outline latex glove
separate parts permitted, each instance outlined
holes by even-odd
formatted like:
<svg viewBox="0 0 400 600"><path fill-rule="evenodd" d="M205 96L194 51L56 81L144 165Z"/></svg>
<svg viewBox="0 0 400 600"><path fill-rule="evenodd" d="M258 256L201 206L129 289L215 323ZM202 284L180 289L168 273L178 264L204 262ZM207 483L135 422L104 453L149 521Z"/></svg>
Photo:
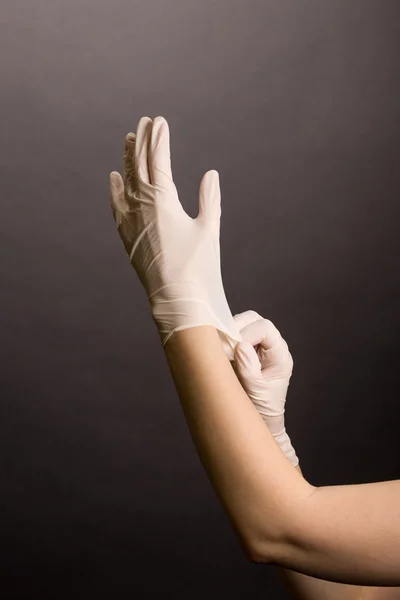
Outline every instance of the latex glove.
<svg viewBox="0 0 400 600"><path fill-rule="evenodd" d="M118 231L135 270L147 293L153 315L163 346L175 331L201 325L212 325L218 329L226 354L233 359L233 349L241 339L226 298L221 277L219 237L220 233L221 197L218 172L213 170L206 172L200 184L198 217L194 219L185 212L179 200L171 172L169 127L164 117L158 117L153 121L148 117L142 117L139 122L136 135L132 132L126 136L124 158L124 181L118 172L110 172L111 207Z"/></svg>
<svg viewBox="0 0 400 600"><path fill-rule="evenodd" d="M298 465L299 461L285 428L284 418L286 395L293 369L293 360L287 344L274 324L269 320L263 318L256 311L247 311L233 316L240 331L244 341L236 346L234 354L235 361L233 366L238 378L246 392L261 415L276 441L294 467Z"/></svg>

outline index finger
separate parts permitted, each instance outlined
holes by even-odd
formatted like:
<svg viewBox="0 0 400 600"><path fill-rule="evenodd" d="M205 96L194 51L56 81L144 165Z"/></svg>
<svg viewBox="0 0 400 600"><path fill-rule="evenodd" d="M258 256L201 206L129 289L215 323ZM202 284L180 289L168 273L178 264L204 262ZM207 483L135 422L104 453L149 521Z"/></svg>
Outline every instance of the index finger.
<svg viewBox="0 0 400 600"><path fill-rule="evenodd" d="M286 362L290 355L286 341L282 337L279 331L271 321L263 318L253 311L248 311L234 318L240 330L243 340L248 342L255 346L259 345L257 353L263 369L277 365L281 365Z"/></svg>

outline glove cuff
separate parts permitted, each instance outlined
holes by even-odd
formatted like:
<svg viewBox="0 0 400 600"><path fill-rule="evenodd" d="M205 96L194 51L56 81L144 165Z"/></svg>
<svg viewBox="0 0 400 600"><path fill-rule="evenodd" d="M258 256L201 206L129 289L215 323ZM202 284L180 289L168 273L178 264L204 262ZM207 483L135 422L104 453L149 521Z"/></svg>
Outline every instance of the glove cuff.
<svg viewBox="0 0 400 600"><path fill-rule="evenodd" d="M243 340L236 326L224 294L217 298L213 298L211 306L204 294L200 293L198 288L193 283L187 282L172 284L165 286L149 297L153 319L157 327L163 347L173 333L177 331L203 325L210 325L217 329L226 354L231 361L234 356L234 349L237 343Z"/></svg>
<svg viewBox="0 0 400 600"><path fill-rule="evenodd" d="M273 435L274 438L284 453L290 461L294 468L299 464L299 460L294 449L289 436L284 428L280 433Z"/></svg>
<svg viewBox="0 0 400 600"><path fill-rule="evenodd" d="M299 460L293 447L289 436L286 431L284 423L284 414L277 416L271 416L263 415L264 420L275 440L280 447L283 452L287 457L290 461L294 468L299 464Z"/></svg>

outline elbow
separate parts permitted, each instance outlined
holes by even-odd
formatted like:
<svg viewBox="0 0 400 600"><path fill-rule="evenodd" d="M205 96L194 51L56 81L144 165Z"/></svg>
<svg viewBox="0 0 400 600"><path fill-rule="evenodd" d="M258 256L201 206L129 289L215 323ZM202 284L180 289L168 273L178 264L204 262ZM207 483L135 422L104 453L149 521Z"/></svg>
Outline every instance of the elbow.
<svg viewBox="0 0 400 600"><path fill-rule="evenodd" d="M277 564L279 554L282 550L278 549L282 546L282 537L280 536L273 537L270 530L268 536L262 535L255 535L253 530L251 536L247 530L247 532L240 531L238 537L241 548L246 558L253 563L272 564Z"/></svg>
<svg viewBox="0 0 400 600"><path fill-rule="evenodd" d="M274 527L270 526L267 533L264 529L257 537L253 536L251 543L247 544L246 557L252 562L278 566L284 566L292 555L294 550L303 546L308 537L308 519L304 517L304 501L315 493L317 488L312 487L311 491L307 488L307 494L303 494L300 502L292 504L290 512L281 519L275 522Z"/></svg>
<svg viewBox="0 0 400 600"><path fill-rule="evenodd" d="M262 526L262 519L257 519L258 527L253 527L250 534L246 535L246 543L242 547L248 560L255 563L262 563L271 565L282 566L286 558L291 554L293 547L297 548L308 537L308 520L305 516L305 502L314 495L318 488L308 483L302 478L296 494L291 497L287 508L278 509L274 519L269 519L267 528Z"/></svg>
<svg viewBox="0 0 400 600"><path fill-rule="evenodd" d="M270 563L270 552L264 543L263 545L255 542L254 536L251 537L243 532L236 529L236 532L240 547L243 553L247 560L254 563Z"/></svg>
<svg viewBox="0 0 400 600"><path fill-rule="evenodd" d="M268 558L264 555L256 552L248 552L247 554L246 552L246 557L250 562L258 564L271 564L271 563Z"/></svg>
<svg viewBox="0 0 400 600"><path fill-rule="evenodd" d="M241 544L245 555L247 559L251 562L261 564L274 564L274 561L276 561L276 554L273 548L273 544L268 542L259 543L259 541L252 541L245 544Z"/></svg>
<svg viewBox="0 0 400 600"><path fill-rule="evenodd" d="M247 559L253 563L262 564L267 564L271 565L276 564L276 557L275 553L271 544L252 544L247 550L245 554Z"/></svg>

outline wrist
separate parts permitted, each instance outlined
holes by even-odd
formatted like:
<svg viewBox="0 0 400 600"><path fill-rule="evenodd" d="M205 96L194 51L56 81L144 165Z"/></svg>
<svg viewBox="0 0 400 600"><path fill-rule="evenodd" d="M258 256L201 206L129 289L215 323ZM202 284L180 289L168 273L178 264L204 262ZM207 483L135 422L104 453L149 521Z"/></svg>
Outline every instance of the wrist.
<svg viewBox="0 0 400 600"><path fill-rule="evenodd" d="M151 309L152 317L157 327L162 344L165 345L173 333L186 329L203 326L214 327L232 340L240 341L240 337L237 331L225 297L213 296L211 303L204 289L191 281L167 284L148 296Z"/></svg>
<svg viewBox="0 0 400 600"><path fill-rule="evenodd" d="M169 336L167 343L163 344L164 349L166 353L171 354L178 352L194 351L208 353L207 345L216 343L220 343L217 330L214 326L206 325L198 325L196 326L183 328L179 330L175 330L173 335Z"/></svg>

